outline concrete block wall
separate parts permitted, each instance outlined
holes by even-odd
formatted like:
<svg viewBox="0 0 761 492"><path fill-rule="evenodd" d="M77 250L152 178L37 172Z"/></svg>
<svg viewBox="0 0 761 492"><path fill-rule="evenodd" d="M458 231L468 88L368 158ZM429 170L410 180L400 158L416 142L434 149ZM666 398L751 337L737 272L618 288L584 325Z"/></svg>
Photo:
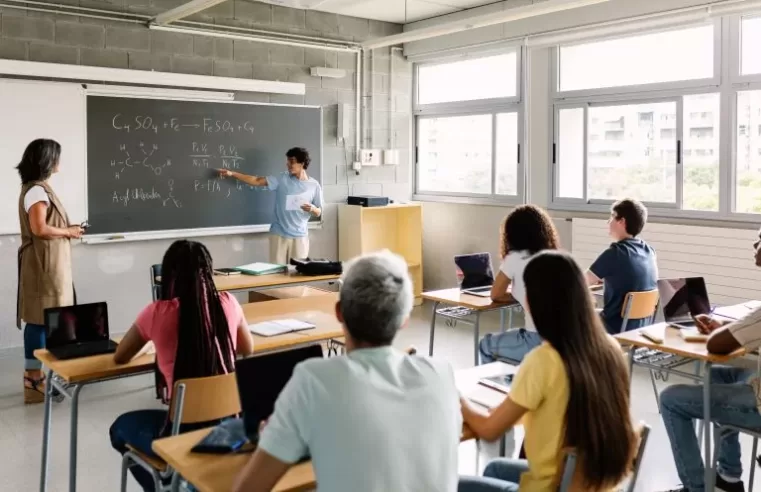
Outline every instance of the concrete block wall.
<svg viewBox="0 0 761 492"><path fill-rule="evenodd" d="M236 93L237 101L319 105L324 107L323 185L326 202L322 229L310 231L312 257L337 257L337 206L350 194L383 194L402 201L411 197L410 143L412 74L411 67L398 52L387 49L374 51L374 71L360 101L368 109L366 143L385 149L390 138L401 151L400 166L365 168L358 177L349 169L354 156L356 94L354 90L355 55L288 46L152 31L142 25L0 7L0 58L255 79L301 82L307 87L305 96L252 93ZM160 240L111 245L74 245L74 279L81 302L108 301L113 333L124 332L150 298L147 272L151 264L158 263L171 240ZM369 20L287 8L246 0L230 0L190 18L195 21L255 28L280 32L355 41L401 32L401 26ZM16 285L16 241L0 239L0 271L10 272L0 284L0 349L22 345L22 337L14 330ZM217 265L226 266L268 259L267 235L257 235L199 238L208 246ZM58 3L154 16L186 0L54 0ZM319 79L308 74L312 65L346 69L348 75L342 79ZM338 103L345 104L349 115L345 142L337 139Z"/></svg>

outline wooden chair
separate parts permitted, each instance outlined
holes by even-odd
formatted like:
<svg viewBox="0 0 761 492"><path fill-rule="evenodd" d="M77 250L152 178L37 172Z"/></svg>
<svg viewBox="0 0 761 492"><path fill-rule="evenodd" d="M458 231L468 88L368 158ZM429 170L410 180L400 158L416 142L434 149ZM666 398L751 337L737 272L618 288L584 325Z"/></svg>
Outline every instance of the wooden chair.
<svg viewBox="0 0 761 492"><path fill-rule="evenodd" d="M571 450L566 453L564 464L561 472L558 492L590 492L583 487L583 477L576 471L577 457L575 453ZM634 492L650 431L650 427L644 423L640 423L639 446L633 463L631 472L624 482L618 486L617 490L629 492Z"/></svg>
<svg viewBox="0 0 761 492"><path fill-rule="evenodd" d="M150 267L150 276L152 295L152 300L155 301L161 298L161 272L162 264L155 264Z"/></svg>
<svg viewBox="0 0 761 492"><path fill-rule="evenodd" d="M626 294L622 308L621 316L623 320L620 333L625 333L629 320L646 320L650 323L654 323L657 314L659 303L659 291L655 290L639 292L630 292ZM654 371L650 369L649 373L658 409L660 414L660 408L659 395L656 384Z"/></svg>
<svg viewBox="0 0 761 492"><path fill-rule="evenodd" d="M173 397L170 405L169 414L171 418L171 436L178 435L182 424L195 424L218 420L235 415L240 414L241 410L236 380L235 373L230 373L225 375L182 380L175 383ZM161 459L144 454L128 445L128 450L123 456L121 474L121 491L126 492L127 470L133 466L140 466L152 475L156 492L169 490L169 486L162 483L172 476L175 472Z"/></svg>

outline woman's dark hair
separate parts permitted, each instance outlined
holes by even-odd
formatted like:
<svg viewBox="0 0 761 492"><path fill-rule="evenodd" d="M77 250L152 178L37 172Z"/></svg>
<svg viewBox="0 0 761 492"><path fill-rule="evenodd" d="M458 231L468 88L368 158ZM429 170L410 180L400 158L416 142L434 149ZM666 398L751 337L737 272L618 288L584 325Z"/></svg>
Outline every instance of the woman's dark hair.
<svg viewBox="0 0 761 492"><path fill-rule="evenodd" d="M179 299L178 341L173 376L175 382L182 379L212 376L234 372L234 350L227 319L223 310L219 295L213 280L213 268L211 256L205 246L197 242L180 240L173 243L165 253L162 264L162 300Z"/></svg>
<svg viewBox="0 0 761 492"><path fill-rule="evenodd" d="M294 158L298 163L302 164L304 169L308 169L311 159L309 153L305 148L296 147L288 150L286 154L286 158Z"/></svg>
<svg viewBox="0 0 761 492"><path fill-rule="evenodd" d="M566 369L569 385L569 398L565 419L565 436L563 445L574 449L577 454L579 467L588 490L598 490L618 484L631 469L637 441L630 418L629 403L629 378L627 366L621 351L609 338L594 308L585 278L580 267L570 255L563 252L545 251L536 255L527 265L524 272L527 303L539 335L559 353Z"/></svg>
<svg viewBox="0 0 761 492"><path fill-rule="evenodd" d="M552 220L542 208L532 205L522 205L515 208L504 220L502 227L501 256L506 256L509 251L527 251L532 255L546 249L558 249L560 245L559 236Z"/></svg>
<svg viewBox="0 0 761 492"><path fill-rule="evenodd" d="M61 153L61 146L57 141L49 139L36 139L27 146L22 157L21 161L16 167L22 180L22 184L26 184L30 182L47 180L52 174L59 161Z"/></svg>

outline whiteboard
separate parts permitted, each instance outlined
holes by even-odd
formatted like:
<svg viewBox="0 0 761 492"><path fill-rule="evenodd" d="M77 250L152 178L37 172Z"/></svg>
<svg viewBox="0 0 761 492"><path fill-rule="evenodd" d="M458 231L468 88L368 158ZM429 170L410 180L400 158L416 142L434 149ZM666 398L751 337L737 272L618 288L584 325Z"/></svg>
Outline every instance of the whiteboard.
<svg viewBox="0 0 761 492"><path fill-rule="evenodd" d="M21 182L16 168L27 145L33 140L39 138L52 138L62 145L60 171L51 178L50 182L66 209L73 224L79 223L86 219L86 120L84 88L79 84L0 79L0 234L18 234L20 230L18 215L18 204Z"/></svg>

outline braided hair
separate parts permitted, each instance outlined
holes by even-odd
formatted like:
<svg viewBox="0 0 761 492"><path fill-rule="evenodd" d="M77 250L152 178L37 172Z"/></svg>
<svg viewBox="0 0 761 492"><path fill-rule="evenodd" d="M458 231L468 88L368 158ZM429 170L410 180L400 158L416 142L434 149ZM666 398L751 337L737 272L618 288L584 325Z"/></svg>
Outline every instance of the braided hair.
<svg viewBox="0 0 761 492"><path fill-rule="evenodd" d="M234 372L234 350L227 319L224 312L218 292L213 281L213 269L211 256L204 245L195 241L180 240L173 243L164 255L162 266L162 300L179 299L178 341L173 376L174 381L191 378L206 377ZM161 376L164 387L166 383Z"/></svg>

